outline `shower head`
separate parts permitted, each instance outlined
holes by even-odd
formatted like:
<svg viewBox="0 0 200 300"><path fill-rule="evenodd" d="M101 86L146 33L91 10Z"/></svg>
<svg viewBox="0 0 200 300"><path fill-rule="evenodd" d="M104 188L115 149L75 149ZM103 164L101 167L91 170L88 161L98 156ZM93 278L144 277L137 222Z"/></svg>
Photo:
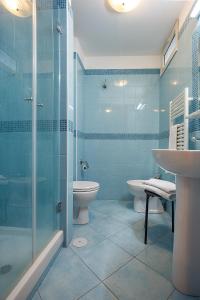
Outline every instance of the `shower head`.
<svg viewBox="0 0 200 300"><path fill-rule="evenodd" d="M103 83L102 87L103 89L107 89L107 87L106 78L105 81Z"/></svg>

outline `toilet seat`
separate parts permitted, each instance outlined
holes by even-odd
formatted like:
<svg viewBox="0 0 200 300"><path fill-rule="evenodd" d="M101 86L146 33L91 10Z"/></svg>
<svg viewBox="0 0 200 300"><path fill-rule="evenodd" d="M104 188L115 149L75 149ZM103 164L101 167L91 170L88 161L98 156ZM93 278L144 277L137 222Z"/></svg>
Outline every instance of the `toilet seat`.
<svg viewBox="0 0 200 300"><path fill-rule="evenodd" d="M76 192L88 192L95 191L99 190L99 184L97 182L85 181L74 181L73 184L73 191Z"/></svg>

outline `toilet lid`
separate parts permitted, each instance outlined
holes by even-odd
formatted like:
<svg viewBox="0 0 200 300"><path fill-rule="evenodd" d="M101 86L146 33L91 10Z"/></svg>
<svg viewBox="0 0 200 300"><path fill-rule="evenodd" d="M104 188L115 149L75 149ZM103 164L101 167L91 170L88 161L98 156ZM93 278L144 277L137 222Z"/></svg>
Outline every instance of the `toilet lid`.
<svg viewBox="0 0 200 300"><path fill-rule="evenodd" d="M90 191L95 190L99 188L99 184L97 182L85 181L74 181L73 184L73 190L76 191Z"/></svg>

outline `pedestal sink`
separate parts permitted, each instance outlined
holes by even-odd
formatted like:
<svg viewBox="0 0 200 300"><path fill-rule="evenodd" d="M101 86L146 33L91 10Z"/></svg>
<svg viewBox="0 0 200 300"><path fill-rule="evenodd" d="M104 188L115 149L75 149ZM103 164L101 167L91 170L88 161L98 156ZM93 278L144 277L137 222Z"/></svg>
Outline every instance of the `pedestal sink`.
<svg viewBox="0 0 200 300"><path fill-rule="evenodd" d="M194 296L200 296L200 151L190 150L181 151L165 149L156 149L151 151L153 151L153 155L157 163L163 168L175 174L176 174L176 181L177 189L176 204L175 227L172 276L173 282L176 288L183 293Z"/></svg>

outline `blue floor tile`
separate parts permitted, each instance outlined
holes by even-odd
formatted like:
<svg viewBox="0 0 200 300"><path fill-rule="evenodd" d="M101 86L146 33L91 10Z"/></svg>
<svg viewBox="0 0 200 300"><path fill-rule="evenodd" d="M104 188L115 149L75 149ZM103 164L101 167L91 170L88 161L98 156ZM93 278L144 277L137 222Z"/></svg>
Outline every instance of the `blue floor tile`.
<svg viewBox="0 0 200 300"><path fill-rule="evenodd" d="M134 259L111 276L104 281L111 291L121 300L166 300L172 292L173 288L172 284L163 277L158 274L146 266L135 259Z"/></svg>
<svg viewBox="0 0 200 300"><path fill-rule="evenodd" d="M87 246L80 248L76 248L71 244L69 248L62 250L34 296L33 300L107 300L184 300L200 299L186 296L174 290L171 281L172 252L173 236L171 232L171 219L167 213L159 214L149 215L148 238L148 244L144 246L144 214L139 214L133 211L133 201L108 201L96 201L91 204L90 209L90 222L86 225L74 225L74 233L73 238L80 237L85 237L88 241ZM104 280L104 284L100 281Z"/></svg>
<svg viewBox="0 0 200 300"><path fill-rule="evenodd" d="M114 213L112 214L112 218L117 220L118 221L119 221L127 225L134 225L137 221L142 220L144 220L144 214L142 214L138 213L133 210L125 210L127 211L117 212L119 213Z"/></svg>
<svg viewBox="0 0 200 300"><path fill-rule="evenodd" d="M67 249L63 249L59 255L56 259L53 265L39 288L39 293L42 299L43 300L69 300L76 299L97 285L98 285L99 281L96 276L92 273L72 250L69 248Z"/></svg>
<svg viewBox="0 0 200 300"><path fill-rule="evenodd" d="M108 216L111 216L115 214L119 214L126 211L130 211L133 210L132 205L133 204L129 201L124 201L110 200L106 200L102 201L97 201L96 202L92 207L99 212L104 214Z"/></svg>
<svg viewBox="0 0 200 300"><path fill-rule="evenodd" d="M129 261L132 257L126 252L112 242L108 240L104 240L103 242L93 247L88 249L82 256L82 258L84 261L95 274L102 280L109 276L119 268Z"/></svg>
<svg viewBox="0 0 200 300"><path fill-rule="evenodd" d="M148 226L148 244L154 243L159 239L171 233L171 229L167 223L166 225L162 219L161 218L161 223L153 221L150 218ZM137 222L131 226L130 227L137 233L138 239L139 237L139 236L144 239L144 220L142 220Z"/></svg>
<svg viewBox="0 0 200 300"><path fill-rule="evenodd" d="M143 235L140 234L140 231L138 235L138 231L133 228L126 228L109 237L109 239L118 245L125 250L130 254L134 256L135 256L141 252L147 246L144 244L144 240Z"/></svg>
<svg viewBox="0 0 200 300"><path fill-rule="evenodd" d="M73 239L77 238L80 237L87 239L88 243L86 246L79 248L73 246L73 240L72 241L70 245L70 246L77 254L81 256L87 249L96 245L101 242L105 239L105 236L95 231L89 226L85 225L81 225L79 226L75 225L74 228L74 232Z"/></svg>
<svg viewBox="0 0 200 300"><path fill-rule="evenodd" d="M175 290L170 297L169 300L200 300L200 297L195 297L184 295L181 293Z"/></svg>
<svg viewBox="0 0 200 300"><path fill-rule="evenodd" d="M90 222L92 222L96 219L102 219L107 217L107 215L100 212L94 209L89 209L89 216Z"/></svg>
<svg viewBox="0 0 200 300"><path fill-rule="evenodd" d="M126 225L122 224L122 223L115 220L110 217L106 217L108 218L100 219L96 219L92 222L90 223L90 227L95 231L100 234L104 235L104 237L107 237L121 230L122 229L127 227Z"/></svg>
<svg viewBox="0 0 200 300"><path fill-rule="evenodd" d="M79 299L81 300L117 300L117 298L102 284L101 284L95 288L84 296Z"/></svg>
<svg viewBox="0 0 200 300"><path fill-rule="evenodd" d="M149 266L154 270L165 277L166 279L171 280L172 266L172 256L173 246L172 239L170 242L167 237L165 240L164 238L151 245L143 250L137 257L139 260L143 262Z"/></svg>

